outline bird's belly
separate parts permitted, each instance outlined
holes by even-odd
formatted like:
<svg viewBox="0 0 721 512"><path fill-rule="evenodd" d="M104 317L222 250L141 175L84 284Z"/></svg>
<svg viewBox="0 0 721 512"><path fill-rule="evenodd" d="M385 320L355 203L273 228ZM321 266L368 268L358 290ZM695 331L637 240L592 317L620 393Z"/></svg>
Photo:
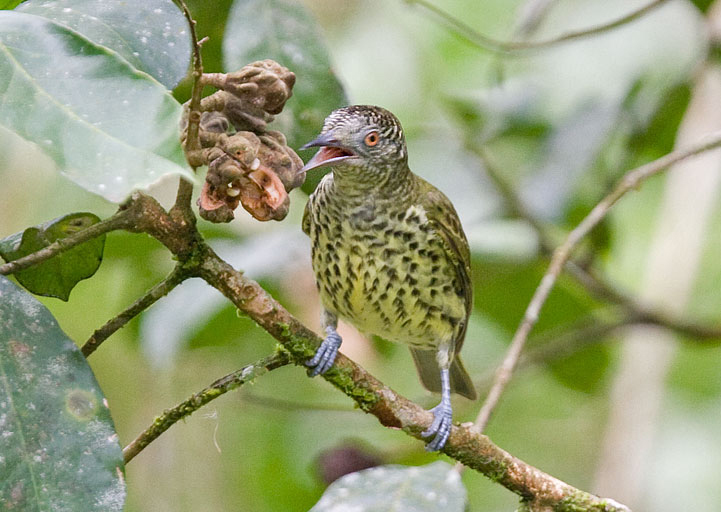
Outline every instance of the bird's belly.
<svg viewBox="0 0 721 512"><path fill-rule="evenodd" d="M361 230L344 222L342 230L336 232L333 238L320 231L313 255L313 264L322 301L325 307L351 323L362 332L378 335L389 340L429 349L436 347L445 340L451 339L458 323L465 318L465 303L454 285L455 273L446 263L442 247L436 243L423 231L406 226L383 230Z"/></svg>

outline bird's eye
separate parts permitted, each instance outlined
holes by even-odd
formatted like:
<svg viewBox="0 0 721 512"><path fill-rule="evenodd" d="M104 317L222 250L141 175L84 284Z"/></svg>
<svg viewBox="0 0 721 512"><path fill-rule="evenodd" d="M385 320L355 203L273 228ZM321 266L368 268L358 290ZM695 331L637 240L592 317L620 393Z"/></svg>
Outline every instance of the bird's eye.
<svg viewBox="0 0 721 512"><path fill-rule="evenodd" d="M377 145L379 141L379 135L377 131L372 131L365 136L364 142L367 146L371 147Z"/></svg>

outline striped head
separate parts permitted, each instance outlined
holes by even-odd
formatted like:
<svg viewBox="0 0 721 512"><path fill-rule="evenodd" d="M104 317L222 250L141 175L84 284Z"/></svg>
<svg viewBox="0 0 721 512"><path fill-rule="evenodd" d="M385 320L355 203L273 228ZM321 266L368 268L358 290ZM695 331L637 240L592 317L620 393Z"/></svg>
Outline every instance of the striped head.
<svg viewBox="0 0 721 512"><path fill-rule="evenodd" d="M331 166L342 173L357 171L361 174L369 174L385 173L399 168L406 169L407 153L405 139L400 122L391 112L377 106L361 105L354 105L335 110L326 119L321 133L318 137L301 148L320 147L319 151L305 166L304 171L324 166Z"/></svg>

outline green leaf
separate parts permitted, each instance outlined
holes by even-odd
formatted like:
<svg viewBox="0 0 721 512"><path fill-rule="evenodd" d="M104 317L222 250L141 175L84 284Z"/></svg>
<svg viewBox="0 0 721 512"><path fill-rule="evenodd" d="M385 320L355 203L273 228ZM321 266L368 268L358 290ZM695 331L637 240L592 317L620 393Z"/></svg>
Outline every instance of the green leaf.
<svg viewBox="0 0 721 512"><path fill-rule="evenodd" d="M274 128L283 132L287 137L289 146L297 148L317 136L327 115L333 110L348 103L342 86L332 71L327 50L321 37L317 24L308 11L298 3L285 0L236 0L229 14L223 47L225 66L227 70L236 70L253 61L271 58L295 72L297 78L293 93L283 112L274 124Z"/></svg>
<svg viewBox="0 0 721 512"><path fill-rule="evenodd" d="M38 15L71 28L99 46L111 49L117 52L135 68L151 75L171 90L187 74L191 53L191 46L185 17L171 0L145 0L141 2L105 2L97 0L27 0L17 11Z"/></svg>
<svg viewBox="0 0 721 512"><path fill-rule="evenodd" d="M391 510L405 510L417 512L436 512L440 510L447 512L464 512L466 505L466 491L461 482L459 474L447 463L440 461L424 466L406 466L392 465L380 466L346 475L330 485L318 503L309 512L330 512L340 510L361 510L365 512L387 512Z"/></svg>
<svg viewBox="0 0 721 512"><path fill-rule="evenodd" d="M39 16L12 11L0 11L0 124L35 144L55 162L61 173L84 188L114 202L121 202L135 189L147 187L166 174L181 174L193 180L185 162L178 138L178 124L181 114L181 106L162 85L145 73L137 70L118 54L113 51L95 44L70 28Z"/></svg>
<svg viewBox="0 0 721 512"><path fill-rule="evenodd" d="M58 510L87 511L121 511L125 498L122 452L105 399L86 361L76 346L62 331L48 310L6 278L0 276L0 501L6 510L54 511Z"/></svg>
<svg viewBox="0 0 721 512"><path fill-rule="evenodd" d="M71 291L78 282L94 275L101 263L105 241L105 234L59 254L39 264L16 273L15 277L24 287L35 294L54 297L67 301ZM72 213L39 226L33 227L0 240L0 256L9 262L33 253L60 239L67 237L100 221L98 217L91 213Z"/></svg>
<svg viewBox="0 0 721 512"><path fill-rule="evenodd" d="M11 10L13 9L20 4L24 0L0 0L0 10Z"/></svg>

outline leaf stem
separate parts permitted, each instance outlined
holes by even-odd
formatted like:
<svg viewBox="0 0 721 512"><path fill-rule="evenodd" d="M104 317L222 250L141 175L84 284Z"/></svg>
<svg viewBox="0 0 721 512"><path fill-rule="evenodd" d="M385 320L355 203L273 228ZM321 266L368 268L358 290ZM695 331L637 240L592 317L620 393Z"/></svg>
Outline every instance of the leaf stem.
<svg viewBox="0 0 721 512"><path fill-rule="evenodd" d="M194 172L199 167L191 155L197 154L202 149L199 137L199 126L201 117L200 104L203 87L201 80L203 73L203 68L201 50L201 44L197 37L196 27L197 23L193 18L184 0L174 0L182 11L188 22L193 53L192 64L192 74L193 82L190 101L188 105L188 122L184 147L186 159ZM181 177L179 183L174 209L184 211L190 210L193 188L193 184Z"/></svg>

